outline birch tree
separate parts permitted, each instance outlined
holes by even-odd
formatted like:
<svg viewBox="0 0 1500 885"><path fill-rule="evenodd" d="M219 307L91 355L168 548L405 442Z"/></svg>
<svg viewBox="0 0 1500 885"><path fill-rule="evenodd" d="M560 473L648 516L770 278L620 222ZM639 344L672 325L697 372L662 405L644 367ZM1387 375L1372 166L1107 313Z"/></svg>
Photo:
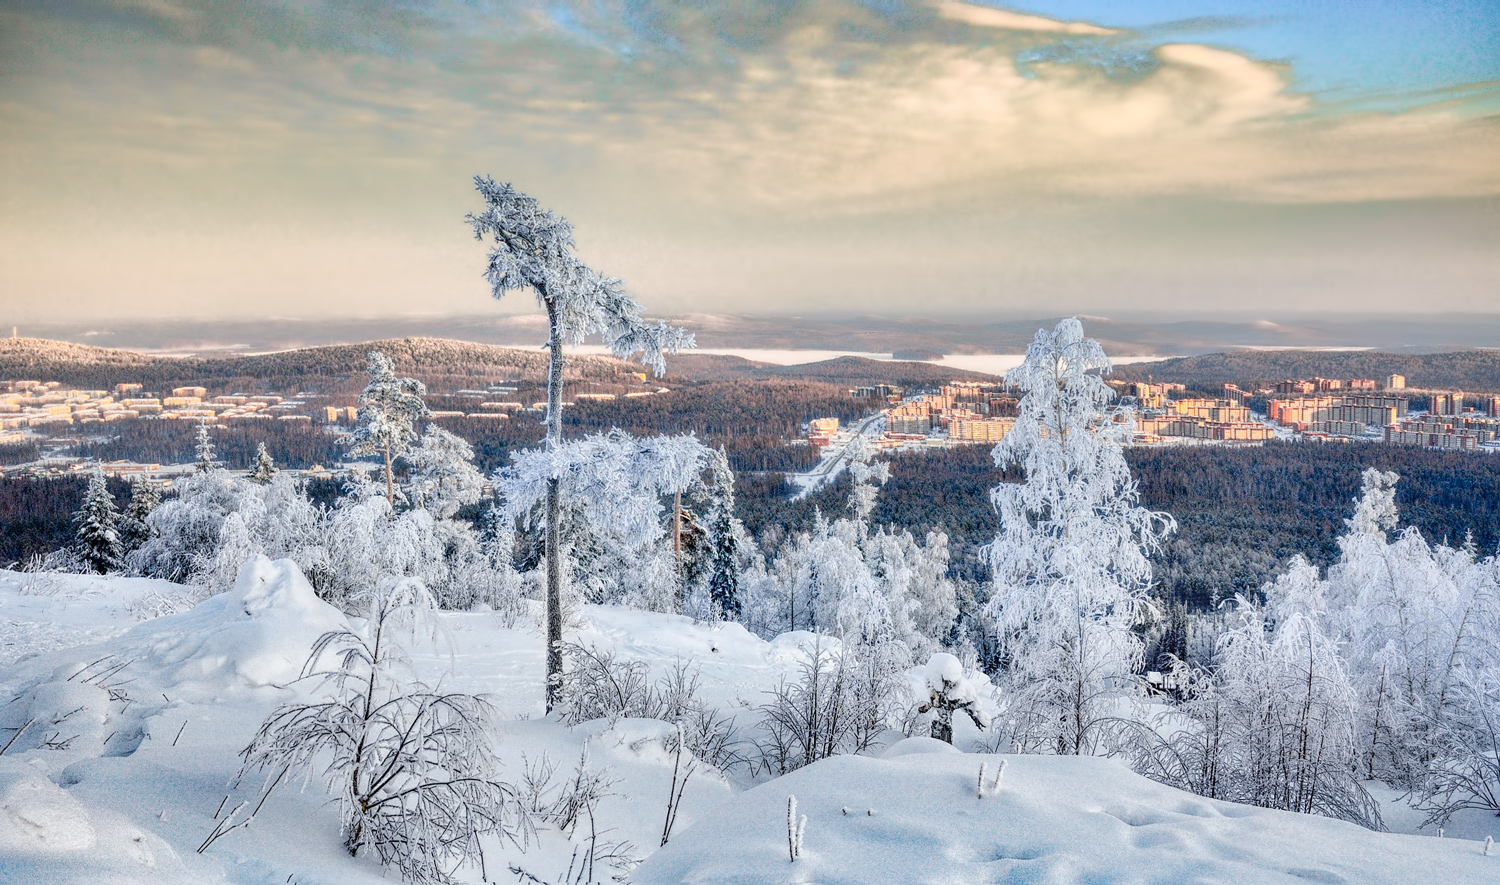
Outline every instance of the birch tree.
<svg viewBox="0 0 1500 885"><path fill-rule="evenodd" d="M693 345L692 335L664 323L648 324L641 316L642 306L627 295L621 280L597 273L577 259L572 224L509 184L484 176L475 176L475 185L486 206L482 212L465 217L478 240L489 243L485 276L496 299L513 290L532 290L546 311L549 325L549 357L546 449L555 451L562 443L562 387L565 344L580 344L595 334L622 359L639 352L643 363L660 375L664 372L664 354ZM562 510L561 475L547 479L545 520L547 571L547 710L551 710L561 699L563 658L561 597L562 565L559 537Z"/></svg>
<svg viewBox="0 0 1500 885"><path fill-rule="evenodd" d="M1112 713L1112 702L1124 691L1141 654L1141 642L1130 630L1146 608L1153 573L1147 557L1176 525L1170 516L1137 506L1138 494L1121 449L1131 427L1117 420L1108 403L1114 394L1099 376L1111 367L1099 343L1084 337L1081 323L1071 318L1037 334L1022 365L1007 374L1007 383L1023 391L1016 425L993 450L996 465L1023 467L1026 481L995 486L990 497L1001 519L1001 531L987 550L995 581L989 610L996 622L1011 684L1028 715L1025 743L1077 755L1094 750L1098 724Z"/></svg>

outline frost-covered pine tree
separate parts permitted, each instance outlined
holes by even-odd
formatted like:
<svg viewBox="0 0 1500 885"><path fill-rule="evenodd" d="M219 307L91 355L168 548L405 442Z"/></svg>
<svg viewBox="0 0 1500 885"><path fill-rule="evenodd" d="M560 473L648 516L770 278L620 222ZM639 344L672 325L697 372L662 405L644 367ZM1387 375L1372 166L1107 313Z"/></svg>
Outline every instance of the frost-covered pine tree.
<svg viewBox="0 0 1500 885"><path fill-rule="evenodd" d="M742 609L739 594L741 572L740 527L734 515L735 498L733 473L722 445L714 454L712 461L714 504L710 528L710 557L708 585L709 595L715 615L731 619L737 617Z"/></svg>
<svg viewBox="0 0 1500 885"><path fill-rule="evenodd" d="M215 454L215 449L207 421L199 422L196 433L195 446L195 470L199 473L204 473L217 469L221 466Z"/></svg>
<svg viewBox="0 0 1500 885"><path fill-rule="evenodd" d="M394 363L384 353L373 351L368 354L369 383L359 397L358 424L348 440L351 452L356 455L381 455L384 462L387 501L394 507L395 493L392 464L394 460L402 456L418 438L417 423L427 410L422 398L426 394L425 385L416 379L397 376Z"/></svg>
<svg viewBox="0 0 1500 885"><path fill-rule="evenodd" d="M159 506L161 498L159 488L143 476L138 476L131 483L132 491L131 498L119 520L119 531L123 556L128 556L143 545L150 537L150 530L146 518Z"/></svg>
<svg viewBox="0 0 1500 885"><path fill-rule="evenodd" d="M273 461L263 441L258 446L254 465L248 477L251 481L261 485L268 485L278 472Z"/></svg>
<svg viewBox="0 0 1500 885"><path fill-rule="evenodd" d="M1113 701L1128 691L1142 645L1132 629L1146 607L1153 574L1147 556L1176 525L1170 516L1137 506L1138 493L1122 451L1130 424L1116 421L1109 404L1113 394L1099 376L1111 366L1098 342L1085 338L1079 321L1071 318L1037 334L1022 365L1007 374L1007 383L1023 391L1016 425L993 450L998 467L1021 466L1027 480L995 486L990 497L1001 519L1001 532L987 549L994 581L989 607L997 625L1010 689L1026 713L1021 729L1022 746L1075 754L1090 753L1097 743L1097 723L1113 714Z"/></svg>
<svg viewBox="0 0 1500 885"><path fill-rule="evenodd" d="M73 515L77 551L82 561L91 571L103 574L117 569L121 565L122 549L118 528L119 514L102 472L96 468L91 474L82 507Z"/></svg>
<svg viewBox="0 0 1500 885"><path fill-rule="evenodd" d="M451 518L461 507L478 502L484 494L485 484L483 476L473 462L474 452L468 442L435 424L429 424L418 443L405 454L405 461L412 467L407 487L407 496L412 506L425 508L441 520Z"/></svg>
<svg viewBox="0 0 1500 885"><path fill-rule="evenodd" d="M598 274L577 259L571 224L508 184L477 175L474 183L485 203L484 212L466 217L477 239L490 244L485 275L496 299L513 290L531 289L547 312L549 324L549 362L546 448L553 451L562 445L562 390L565 344L579 344L596 333L622 359L640 351L643 362L660 375L664 370L664 354L693 345L692 335L664 323L648 324L641 316L642 306L627 295L620 280ZM551 710L561 699L563 665L561 595L563 572L559 534L562 517L561 476L548 480L545 509L548 607L547 710Z"/></svg>

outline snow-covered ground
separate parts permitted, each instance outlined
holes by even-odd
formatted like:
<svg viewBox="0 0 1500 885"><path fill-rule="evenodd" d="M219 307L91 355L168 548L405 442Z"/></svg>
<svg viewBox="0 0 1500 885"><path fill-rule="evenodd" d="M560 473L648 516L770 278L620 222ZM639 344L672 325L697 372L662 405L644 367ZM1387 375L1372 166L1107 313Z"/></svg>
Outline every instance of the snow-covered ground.
<svg viewBox="0 0 1500 885"><path fill-rule="evenodd" d="M412 650L419 676L450 690L485 694L501 712L497 749L514 781L545 763L566 777L586 754L590 770L608 769L612 793L597 806L597 827L645 863L632 873L634 882L830 882L1107 881L1297 882L1500 881L1500 850L1482 858L1478 832L1451 828L1446 839L1373 833L1334 821L1208 801L1141 779L1108 760L1010 756L999 794L976 798L979 765L994 771L1000 757L963 754L923 738L898 744L884 758L838 757L757 786L743 770L730 778L701 766L687 784L670 843L658 851L675 764L666 723L634 719L569 726L542 714L542 645L534 616L511 628L491 613L444 613L437 632ZM294 681L317 635L347 625L346 616L317 600L291 564L263 562L232 591L184 611L189 596L177 585L132 579L30 576L0 571L0 621L5 627L0 689L9 702L0 715L0 791L0 883L350 883L395 881L370 858L351 858L341 849L338 813L317 782L280 787L248 827L233 830L198 854L222 807L255 798L259 782L229 789L242 750L268 712L312 689ZM649 665L657 676L686 661L700 673L700 698L737 718L737 736L749 737L764 692L796 674L805 633L764 642L736 625L709 627L682 617L587 606L569 639ZM512 865L546 882L561 882L579 842L545 831L527 848L490 842L485 869L464 870L467 880L515 881ZM794 794L808 819L802 857L793 864L786 856L786 799Z"/></svg>
<svg viewBox="0 0 1500 885"><path fill-rule="evenodd" d="M832 757L745 792L716 809L646 861L631 878L638 885L789 882L844 883L1149 883L1391 883L1500 881L1500 858L1483 856L1480 842L1375 833L1349 823L1204 799L1143 779L1111 760L1087 757L966 755L929 738L911 738L887 750L886 758ZM799 817L806 815L800 858L790 861L787 840L787 805L795 795ZM1001 789L980 799L977 785L982 764L991 775L1005 761Z"/></svg>

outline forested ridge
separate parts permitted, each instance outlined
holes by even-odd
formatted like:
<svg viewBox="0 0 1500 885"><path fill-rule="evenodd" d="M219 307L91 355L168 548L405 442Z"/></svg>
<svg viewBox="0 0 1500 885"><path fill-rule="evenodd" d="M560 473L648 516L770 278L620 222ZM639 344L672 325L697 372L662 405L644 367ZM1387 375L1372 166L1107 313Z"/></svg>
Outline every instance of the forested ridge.
<svg viewBox="0 0 1500 885"><path fill-rule="evenodd" d="M1381 382L1390 374L1403 374L1408 387L1423 389L1455 389L1473 392L1500 392L1500 349L1424 354L1406 354L1369 351L1282 350L1256 351L1245 350L1214 353L1118 366L1109 374L1111 379L1181 383L1193 390L1212 391L1227 383L1254 386L1290 379L1308 379L1318 376L1334 378L1367 378Z"/></svg>

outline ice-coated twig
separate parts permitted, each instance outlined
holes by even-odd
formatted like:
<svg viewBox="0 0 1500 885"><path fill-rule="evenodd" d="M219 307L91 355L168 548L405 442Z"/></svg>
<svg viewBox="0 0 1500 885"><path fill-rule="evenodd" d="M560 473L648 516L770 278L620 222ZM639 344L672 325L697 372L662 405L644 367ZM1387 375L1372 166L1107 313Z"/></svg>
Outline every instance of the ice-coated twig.
<svg viewBox="0 0 1500 885"><path fill-rule="evenodd" d="M789 795L788 800L787 823L788 844L790 861L794 862L800 857L807 818L804 814L799 818L797 814L797 803L795 795Z"/></svg>

